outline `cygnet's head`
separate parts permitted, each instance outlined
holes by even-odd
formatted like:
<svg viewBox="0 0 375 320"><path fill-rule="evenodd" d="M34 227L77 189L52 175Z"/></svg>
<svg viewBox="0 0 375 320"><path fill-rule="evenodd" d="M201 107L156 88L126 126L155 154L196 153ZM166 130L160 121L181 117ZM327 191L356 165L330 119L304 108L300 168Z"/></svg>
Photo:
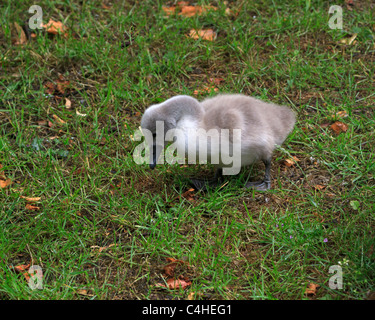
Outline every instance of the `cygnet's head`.
<svg viewBox="0 0 375 320"><path fill-rule="evenodd" d="M151 169L155 168L157 160L159 157L163 149L170 141L165 139L167 134L169 131L169 136L173 136L173 131L176 127L179 120L186 114L197 117L201 109L199 102L193 97L183 95L179 95L171 98L162 103L153 105L146 109L141 120L141 127L147 143L150 147L150 167Z"/></svg>

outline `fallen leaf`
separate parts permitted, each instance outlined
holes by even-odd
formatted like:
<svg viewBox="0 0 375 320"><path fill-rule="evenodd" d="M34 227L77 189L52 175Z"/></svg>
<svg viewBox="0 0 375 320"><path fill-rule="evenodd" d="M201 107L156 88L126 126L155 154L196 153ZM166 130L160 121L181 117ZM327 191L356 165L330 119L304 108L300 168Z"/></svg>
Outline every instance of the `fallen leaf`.
<svg viewBox="0 0 375 320"><path fill-rule="evenodd" d="M295 156L294 156L291 158L283 160L285 161L283 162L285 166L289 167L294 166L296 162L301 161Z"/></svg>
<svg viewBox="0 0 375 320"><path fill-rule="evenodd" d="M14 40L14 44L17 45L22 45L26 43L27 42L27 38L25 33L22 27L16 22L14 22L14 26L16 30L17 34L17 38L15 39Z"/></svg>
<svg viewBox="0 0 375 320"><path fill-rule="evenodd" d="M179 15L181 15L185 17L191 17L196 15L200 15L210 10L216 11L217 9L216 7L209 5L200 6L198 5L194 6L184 5L186 6L182 6Z"/></svg>
<svg viewBox="0 0 375 320"><path fill-rule="evenodd" d="M115 245L116 244L110 244L109 246L101 247L96 245L89 247L93 249L98 249L96 248L100 249L98 251L99 253L102 252L102 251L107 249Z"/></svg>
<svg viewBox="0 0 375 320"><path fill-rule="evenodd" d="M55 92L56 88L55 84L51 82L48 82L44 84L44 88L46 88L46 93L51 95Z"/></svg>
<svg viewBox="0 0 375 320"><path fill-rule="evenodd" d="M194 200L195 196L194 192L195 190L194 188L190 188L190 189L183 193L181 196L182 197L185 199L190 202L195 200L195 198Z"/></svg>
<svg viewBox="0 0 375 320"><path fill-rule="evenodd" d="M30 263L28 264L20 265L13 267L14 270L19 273L25 272L29 269L30 265Z"/></svg>
<svg viewBox="0 0 375 320"><path fill-rule="evenodd" d="M163 5L162 10L167 14L165 15L169 16L175 13L176 9L176 7L174 6L170 7L164 6Z"/></svg>
<svg viewBox="0 0 375 320"><path fill-rule="evenodd" d="M189 37L196 40L201 38L203 40L213 41L215 40L217 36L216 32L212 29L207 29L197 30L191 29L188 36Z"/></svg>
<svg viewBox="0 0 375 320"><path fill-rule="evenodd" d="M9 179L0 179L0 188L5 188L10 185L12 184L12 183L11 179L7 178Z"/></svg>
<svg viewBox="0 0 375 320"><path fill-rule="evenodd" d="M346 132L348 130L348 126L345 124L339 121L337 121L330 126L331 130L335 132L336 134L340 134L342 132Z"/></svg>
<svg viewBox="0 0 375 320"><path fill-rule="evenodd" d="M37 202L41 200L41 197L30 197L22 196L21 194L20 198L24 199L29 202Z"/></svg>
<svg viewBox="0 0 375 320"><path fill-rule="evenodd" d="M356 33L355 33L349 38L345 38L340 40L340 44L341 43L348 45L351 45L356 43L356 41L354 41L356 38L358 34Z"/></svg>
<svg viewBox="0 0 375 320"><path fill-rule="evenodd" d="M47 24L42 24L41 26L46 29L47 32L53 34L60 34L64 36L66 38L68 35L66 31L67 31L67 27L62 24L62 22L55 21L52 19L51 18Z"/></svg>
<svg viewBox="0 0 375 320"><path fill-rule="evenodd" d="M53 114L53 118L60 124L65 124L66 122L60 118L55 114Z"/></svg>
<svg viewBox="0 0 375 320"><path fill-rule="evenodd" d="M175 279L171 278L166 281L166 285L162 283L157 283L156 286L158 287L162 287L172 289L184 289L192 284L190 280L182 279Z"/></svg>
<svg viewBox="0 0 375 320"><path fill-rule="evenodd" d="M77 109L76 112L76 113L78 116L85 117L88 115L86 114L80 113Z"/></svg>
<svg viewBox="0 0 375 320"><path fill-rule="evenodd" d="M169 262L171 262L163 267L163 268L165 276L169 277L173 277L174 276L174 272L175 268L179 265L183 265L188 263L184 261L172 258L167 258L165 259Z"/></svg>
<svg viewBox="0 0 375 320"><path fill-rule="evenodd" d="M316 284L312 283L310 283L306 289L305 291L305 295L310 296L314 296L316 295L316 291L320 286Z"/></svg>
<svg viewBox="0 0 375 320"><path fill-rule="evenodd" d="M31 211L36 210L40 210L40 207L32 205L33 204L27 203L25 209L29 210L33 210Z"/></svg>
<svg viewBox="0 0 375 320"><path fill-rule="evenodd" d="M313 187L317 190L322 190L327 186L320 185L318 184Z"/></svg>
<svg viewBox="0 0 375 320"><path fill-rule="evenodd" d="M71 108L71 101L67 98L65 98L65 102L66 100L65 105L68 110L69 109Z"/></svg>

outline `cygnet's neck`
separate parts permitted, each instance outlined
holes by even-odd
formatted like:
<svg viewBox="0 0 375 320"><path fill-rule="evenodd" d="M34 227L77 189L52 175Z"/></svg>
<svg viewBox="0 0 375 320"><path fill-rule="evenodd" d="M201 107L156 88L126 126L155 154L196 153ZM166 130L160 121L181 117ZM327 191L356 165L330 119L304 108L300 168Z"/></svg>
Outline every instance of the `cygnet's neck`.
<svg viewBox="0 0 375 320"><path fill-rule="evenodd" d="M200 103L195 99L189 96L180 95L172 98L166 101L163 107L168 115L168 117L173 118L175 121L176 128L188 128L197 127L204 115L204 110Z"/></svg>

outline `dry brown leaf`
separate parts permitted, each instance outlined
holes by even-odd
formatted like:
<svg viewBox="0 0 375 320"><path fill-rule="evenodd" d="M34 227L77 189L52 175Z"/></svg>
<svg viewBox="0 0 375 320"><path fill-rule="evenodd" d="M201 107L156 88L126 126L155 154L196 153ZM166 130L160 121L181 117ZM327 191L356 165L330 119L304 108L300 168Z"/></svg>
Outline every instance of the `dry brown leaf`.
<svg viewBox="0 0 375 320"><path fill-rule="evenodd" d="M64 94L67 87L68 87L70 83L67 79L66 81L65 78L61 75L59 75L59 77L57 81L57 91L58 91L62 94Z"/></svg>
<svg viewBox="0 0 375 320"><path fill-rule="evenodd" d="M10 185L12 184L12 183L11 179L7 178L9 179L0 179L0 188L5 188Z"/></svg>
<svg viewBox="0 0 375 320"><path fill-rule="evenodd" d="M60 118L55 114L52 115L55 120L56 121L60 124L65 124L66 122Z"/></svg>
<svg viewBox="0 0 375 320"><path fill-rule="evenodd" d="M290 167L294 165L295 165L296 162L301 161L295 156L291 157L293 158L285 159L283 163L284 163L285 166Z"/></svg>
<svg viewBox="0 0 375 320"><path fill-rule="evenodd" d="M16 39L14 39L14 44L17 45L22 45L26 43L27 42L27 38L25 33L22 27L16 22L14 22L14 26L17 34Z"/></svg>
<svg viewBox="0 0 375 320"><path fill-rule="evenodd" d="M195 200L195 196L194 192L195 190L194 188L190 188L190 189L183 193L181 196L182 197L188 201L190 201L190 202Z"/></svg>
<svg viewBox="0 0 375 320"><path fill-rule="evenodd" d="M179 15L182 15L186 17L191 17L195 15L199 15L202 14L202 7L198 6L183 6L180 11Z"/></svg>
<svg viewBox="0 0 375 320"><path fill-rule="evenodd" d="M339 121L337 121L330 126L331 130L335 132L336 134L340 134L342 132L346 132L348 130L348 126L345 124Z"/></svg>
<svg viewBox="0 0 375 320"><path fill-rule="evenodd" d="M46 82L44 85L44 88L46 88L46 93L52 95L55 91L56 88L54 83L50 82Z"/></svg>
<svg viewBox="0 0 375 320"><path fill-rule="evenodd" d="M25 209L33 211L36 210L40 210L40 207L32 205L33 204L27 203L25 207Z"/></svg>
<svg viewBox="0 0 375 320"><path fill-rule="evenodd" d="M310 296L314 296L316 295L316 291L320 286L316 284L312 283L310 283L306 289L305 291L305 295Z"/></svg>
<svg viewBox="0 0 375 320"><path fill-rule="evenodd" d="M210 5L198 6L200 5L193 6L185 5L187 6L182 6L179 15L181 15L187 17L191 17L196 15L200 15L210 10L216 11L218 9L215 7Z"/></svg>
<svg viewBox="0 0 375 320"><path fill-rule="evenodd" d="M196 40L201 38L202 40L213 41L215 40L217 36L216 32L212 29L207 29L197 30L191 29L188 36L189 37Z"/></svg>
<svg viewBox="0 0 375 320"><path fill-rule="evenodd" d="M27 264L15 266L13 268L16 272L20 273L25 272L29 269L30 265L30 264L31 263Z"/></svg>
<svg viewBox="0 0 375 320"><path fill-rule="evenodd" d="M322 190L327 187L322 185L320 185L318 184L313 187L317 190Z"/></svg>
<svg viewBox="0 0 375 320"><path fill-rule="evenodd" d="M226 79L222 78L209 78L209 82L215 85L220 85L221 83L222 82Z"/></svg>
<svg viewBox="0 0 375 320"><path fill-rule="evenodd" d="M22 196L21 194L20 198L24 199L29 202L37 202L41 200L41 197L32 197Z"/></svg>
<svg viewBox="0 0 375 320"><path fill-rule="evenodd" d="M158 287L162 287L172 289L180 289L178 288L184 289L189 286L191 285L191 281L183 278L175 279L171 278L166 281L167 285L166 285L162 283L157 283L156 286Z"/></svg>
<svg viewBox="0 0 375 320"><path fill-rule="evenodd" d="M42 27L45 28L48 33L55 34L60 34L64 36L66 38L68 35L67 31L67 27L62 24L62 22L55 21L52 19L51 18L47 24L42 24Z"/></svg>
<svg viewBox="0 0 375 320"><path fill-rule="evenodd" d="M174 6L169 7L165 6L163 6L162 9L166 14L168 16L169 16L175 13L176 7Z"/></svg>
<svg viewBox="0 0 375 320"><path fill-rule="evenodd" d="M174 271L177 266L180 265L188 264L188 263L182 260L180 260L172 258L166 258L167 261L170 262L170 263L163 267L164 272L165 276L169 277L173 277L174 275Z"/></svg>

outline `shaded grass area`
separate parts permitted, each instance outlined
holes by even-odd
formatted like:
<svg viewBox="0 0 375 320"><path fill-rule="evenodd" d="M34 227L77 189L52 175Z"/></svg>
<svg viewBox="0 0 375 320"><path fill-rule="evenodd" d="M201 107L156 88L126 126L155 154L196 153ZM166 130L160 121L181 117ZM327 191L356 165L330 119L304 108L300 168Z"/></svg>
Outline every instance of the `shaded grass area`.
<svg viewBox="0 0 375 320"><path fill-rule="evenodd" d="M45 22L52 18L69 26L68 37L49 35L41 30L23 46L13 45L13 21L23 25L30 16L27 11L32 1L10 1L1 5L0 26L0 94L0 162L5 176L14 182L0 191L0 298L5 299L186 299L192 291L201 299L364 299L368 291L374 291L375 266L374 261L374 110L375 31L374 8L370 1L357 1L350 11L343 0L338 2L344 9L344 30L331 30L328 26L328 6L325 1L231 1L226 5L239 15L225 15L225 4L212 1L218 10L190 18L174 15L166 18L161 6L173 3L148 1L112 1L112 5L103 9L103 1L40 1ZM224 188L196 194L192 202L180 196L189 188L188 177L213 174L209 166L160 165L154 172L133 162L132 153L138 142L132 139L142 113L147 106L178 94L193 95L195 90L208 85L209 78L224 78L218 92L243 93L292 107L298 115L297 126L284 145L275 152L272 173L273 191L253 192L243 189L246 179L262 174L263 167L257 164L242 171L238 177L230 177ZM162 290L155 285L163 281L163 268L167 257L185 260L190 264L178 271L193 282L186 290ZM17 274L11 267L30 262L43 268L43 290L31 290L22 274ZM336 135L325 125L337 111L347 111L348 131ZM214 42L186 38L191 28L212 28L219 34ZM329 289L329 267L341 263L343 272L343 289ZM70 82L65 91L46 94L46 82L58 83L61 76ZM26 200L19 196L40 197L39 210L26 210ZM312 282L320 285L315 297L306 297L305 289ZM300 161L293 167L285 167L282 160L295 155ZM356 44L346 45L339 41L349 37L357 32ZM65 97L73 103L69 110L65 105ZM60 125L53 114L66 122Z"/></svg>

